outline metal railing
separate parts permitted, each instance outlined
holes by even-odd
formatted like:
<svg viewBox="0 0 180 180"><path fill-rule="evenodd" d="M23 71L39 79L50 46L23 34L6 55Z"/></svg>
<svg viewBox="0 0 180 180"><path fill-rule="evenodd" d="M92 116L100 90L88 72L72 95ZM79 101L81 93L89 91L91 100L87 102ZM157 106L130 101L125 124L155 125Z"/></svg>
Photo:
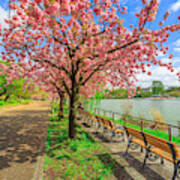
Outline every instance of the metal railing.
<svg viewBox="0 0 180 180"><path fill-rule="evenodd" d="M179 137L180 135L180 126L176 125L174 125L167 123L161 122L145 119L146 118L132 116L126 114L110 111L112 110L107 110L99 108L93 108L93 112L98 115L102 115L107 116L112 118L112 121L115 121L115 116L117 116L120 118L117 120L121 120L124 121L124 124L128 123L132 124L139 125L142 131L143 131L144 128L150 126L155 126L153 127L157 128L159 124L160 129L164 127L164 130L165 128L167 132L169 137L169 141L172 141L172 133L173 135L172 129L176 129L176 135L177 133ZM180 121L178 124L180 125ZM136 120L131 120L134 119ZM127 117L129 116L129 118Z"/></svg>

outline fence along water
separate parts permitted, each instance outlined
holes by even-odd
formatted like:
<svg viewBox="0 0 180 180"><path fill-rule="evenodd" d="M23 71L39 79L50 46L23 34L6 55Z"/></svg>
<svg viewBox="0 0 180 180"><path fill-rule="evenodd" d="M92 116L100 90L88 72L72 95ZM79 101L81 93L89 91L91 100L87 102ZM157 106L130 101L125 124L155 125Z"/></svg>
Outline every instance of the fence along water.
<svg viewBox="0 0 180 180"><path fill-rule="evenodd" d="M168 135L168 140L171 141L173 136L178 136L180 142L180 120L177 125L178 126L167 123L150 120L140 117L131 116L123 113L119 113L108 110L106 110L99 108L93 108L93 111L95 114L107 116L113 119L111 120L116 123L117 121L115 120L119 120L125 124L129 123L130 124L139 125L140 129L143 131L144 129L155 130L160 130L166 132Z"/></svg>

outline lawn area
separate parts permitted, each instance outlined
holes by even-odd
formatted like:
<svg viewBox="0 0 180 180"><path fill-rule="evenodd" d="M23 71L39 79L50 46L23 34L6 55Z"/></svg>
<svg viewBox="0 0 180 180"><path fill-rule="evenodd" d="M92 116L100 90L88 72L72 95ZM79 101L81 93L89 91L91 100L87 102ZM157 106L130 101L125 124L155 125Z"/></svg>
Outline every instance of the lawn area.
<svg viewBox="0 0 180 180"><path fill-rule="evenodd" d="M18 104L26 104L31 102L32 100L27 99L29 100L12 100L14 99L6 101L0 100L0 106L4 106Z"/></svg>
<svg viewBox="0 0 180 180"><path fill-rule="evenodd" d="M68 139L68 120L69 119L65 118L61 121L57 121L57 117L50 117L50 120L47 139L46 150L44 166L44 180L49 180L51 179L56 180L63 179L72 180L70 179L77 180L89 179L96 180L109 180L113 174L116 161L110 157L110 156L107 152L99 143L95 142L89 134L83 131L82 127L78 125L76 129L77 129L77 136L75 140Z"/></svg>

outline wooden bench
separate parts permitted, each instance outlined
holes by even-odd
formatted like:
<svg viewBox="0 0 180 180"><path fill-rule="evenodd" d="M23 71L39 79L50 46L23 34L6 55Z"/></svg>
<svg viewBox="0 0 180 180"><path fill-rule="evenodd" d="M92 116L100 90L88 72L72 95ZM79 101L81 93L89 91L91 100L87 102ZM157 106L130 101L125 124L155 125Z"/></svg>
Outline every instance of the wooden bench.
<svg viewBox="0 0 180 180"><path fill-rule="evenodd" d="M129 148L133 149L134 150L138 148L140 145L141 149L141 152L144 150L142 149L147 147L147 144L143 134L141 131L134 129L130 127L124 126L124 128L126 132L128 140L127 148L126 149L126 153L127 153Z"/></svg>
<svg viewBox="0 0 180 180"><path fill-rule="evenodd" d="M96 126L97 130L100 130L98 129L103 128L103 134L107 134L105 133L110 132L111 134L111 138L117 137L123 141L125 140L124 137L124 130L119 128L116 128L112 122L112 121L106 119L102 117L95 115L97 116L95 116L88 112L84 110L80 109L78 109L82 119L84 121L90 126Z"/></svg>
<svg viewBox="0 0 180 180"><path fill-rule="evenodd" d="M97 121L97 120L94 115L93 115L87 111L85 110L83 110L79 108L78 111L79 109L79 114L82 120L83 121L90 126L96 125Z"/></svg>
<svg viewBox="0 0 180 180"><path fill-rule="evenodd" d="M174 171L172 179L175 180L175 179L178 175L179 178L179 174L178 170L180 169L180 155L178 151L178 148L176 144L160 138L155 136L138 130L125 126L124 126L128 138L128 142L126 150L126 154L127 153L132 144L132 149L136 149L138 146L142 146L141 147L141 152L143 147L145 150L146 148L146 153L144 158L143 167L145 166L147 159L154 161L160 158L161 158L161 164L163 164L165 159L173 163L174 165ZM134 144L139 145L137 146L134 145Z"/></svg>
<svg viewBox="0 0 180 180"><path fill-rule="evenodd" d="M86 121L87 117L87 115L86 111L80 108L78 108L80 118L82 121Z"/></svg>
<svg viewBox="0 0 180 180"><path fill-rule="evenodd" d="M146 161L150 156L152 152L160 157L161 157L161 164L163 164L165 159L169 161L174 164L174 169L173 178L171 179L176 180L174 179L178 176L179 178L179 173L178 171L180 163L180 155L178 151L178 148L176 144L160 138L150 134L143 132L145 138L147 142L146 154L144 160L143 167L145 166L146 162ZM159 158L154 158L157 159Z"/></svg>
<svg viewBox="0 0 180 180"><path fill-rule="evenodd" d="M121 138L122 141L126 140L124 138L124 130L119 128L116 128L112 122L112 121L96 115L97 116L95 116L98 122L98 128L103 128L103 134L110 133L111 133L111 138L117 137L117 135L119 140Z"/></svg>

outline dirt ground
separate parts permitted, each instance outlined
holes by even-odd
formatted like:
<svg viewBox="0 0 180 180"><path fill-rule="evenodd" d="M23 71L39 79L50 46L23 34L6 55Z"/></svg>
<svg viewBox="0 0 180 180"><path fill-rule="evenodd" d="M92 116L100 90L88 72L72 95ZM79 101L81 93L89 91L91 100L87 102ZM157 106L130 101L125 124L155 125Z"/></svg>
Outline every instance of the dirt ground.
<svg viewBox="0 0 180 180"><path fill-rule="evenodd" d="M44 152L47 133L48 124L49 102L35 102L25 105L21 105L5 107L0 107L0 180L37 180L40 178L42 171L42 166L43 156Z"/></svg>

